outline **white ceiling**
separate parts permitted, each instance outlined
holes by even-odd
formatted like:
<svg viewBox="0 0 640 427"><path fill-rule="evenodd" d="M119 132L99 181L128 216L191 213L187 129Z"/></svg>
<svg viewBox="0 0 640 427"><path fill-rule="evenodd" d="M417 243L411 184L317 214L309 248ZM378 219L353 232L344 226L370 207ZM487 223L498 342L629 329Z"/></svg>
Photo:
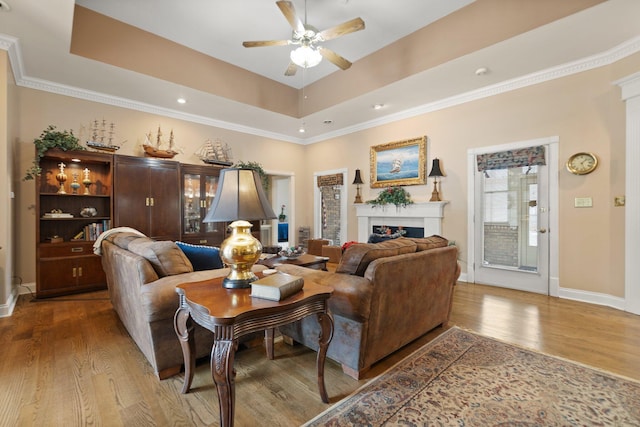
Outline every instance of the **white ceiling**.
<svg viewBox="0 0 640 427"><path fill-rule="evenodd" d="M594 57L611 57L611 51L636 51L640 34L640 0L611 0L549 24L313 114L303 117L307 131L302 137L298 132L301 120L257 108L78 56L69 53L74 5L74 0L1 0L11 7L10 11L0 10L0 47L8 49L18 84L250 133L296 142L309 143L457 102L533 81L546 70L550 73L577 61L587 63ZM179 2L167 0L76 0L78 4L297 89L332 73L345 73L326 61L293 77L284 77L290 48L283 46L244 48L241 41L291 38L291 28L273 0L184 0ZM326 46L354 62L475 0L308 0L307 21L321 31L359 16L365 21L366 29L326 42ZM298 13L304 17L305 1L293 0ZM475 69L486 66L490 71L485 75L476 77ZM176 105L178 95L189 99L186 105ZM384 102L385 108L374 112L371 105Z"/></svg>

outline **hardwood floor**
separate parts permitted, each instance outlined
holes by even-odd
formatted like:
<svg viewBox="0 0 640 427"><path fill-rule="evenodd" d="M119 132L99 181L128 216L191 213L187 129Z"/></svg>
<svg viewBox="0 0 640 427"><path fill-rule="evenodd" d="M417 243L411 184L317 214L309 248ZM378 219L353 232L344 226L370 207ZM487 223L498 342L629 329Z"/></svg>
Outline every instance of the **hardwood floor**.
<svg viewBox="0 0 640 427"><path fill-rule="evenodd" d="M35 301L29 296L22 296L12 317L0 319L0 426L218 426L217 398L206 360L198 364L191 394L181 395L182 374L163 381L157 380L148 364L120 323L104 291L75 296ZM640 317L613 309L517 291L461 283L456 287L451 324L503 340L640 380ZM276 360L268 361L261 346L239 351L236 358L236 426L297 426L329 407L320 401L316 384L315 353L301 346L291 347L280 341L275 346ZM365 380L357 381L343 374L336 363L327 360L325 378L331 403L335 403L444 331L438 328L375 365Z"/></svg>

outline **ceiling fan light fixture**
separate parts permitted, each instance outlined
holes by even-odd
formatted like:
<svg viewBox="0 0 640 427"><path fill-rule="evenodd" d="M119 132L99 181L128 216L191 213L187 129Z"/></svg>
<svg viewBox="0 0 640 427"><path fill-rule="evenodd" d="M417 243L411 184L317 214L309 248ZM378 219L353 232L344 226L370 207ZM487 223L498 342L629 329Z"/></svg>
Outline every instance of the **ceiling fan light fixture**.
<svg viewBox="0 0 640 427"><path fill-rule="evenodd" d="M322 60L322 56L317 50L312 47L307 45L303 45L292 51L291 50L290 57L291 61L297 65L303 68L310 68L315 66L319 64Z"/></svg>

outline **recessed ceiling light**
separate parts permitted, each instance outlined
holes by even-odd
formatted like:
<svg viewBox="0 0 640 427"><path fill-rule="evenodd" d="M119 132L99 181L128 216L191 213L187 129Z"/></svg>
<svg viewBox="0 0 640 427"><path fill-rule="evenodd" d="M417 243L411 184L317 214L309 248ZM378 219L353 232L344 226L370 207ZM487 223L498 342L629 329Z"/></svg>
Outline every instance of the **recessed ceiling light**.
<svg viewBox="0 0 640 427"><path fill-rule="evenodd" d="M11 8L9 4L5 1L4 0L0 0L0 10L5 11L7 12L11 10Z"/></svg>
<svg viewBox="0 0 640 427"><path fill-rule="evenodd" d="M300 132L298 133L305 133L306 131L304 126L301 126L298 131Z"/></svg>
<svg viewBox="0 0 640 427"><path fill-rule="evenodd" d="M329 119L327 119L323 121L323 123L328 125L333 123L333 120Z"/></svg>
<svg viewBox="0 0 640 427"><path fill-rule="evenodd" d="M178 97L177 102L181 104L185 104L187 102L185 98L179 98Z"/></svg>
<svg viewBox="0 0 640 427"><path fill-rule="evenodd" d="M475 73L477 76L481 76L486 75L489 71L489 69L485 67L479 67L475 72Z"/></svg>
<svg viewBox="0 0 640 427"><path fill-rule="evenodd" d="M383 108L384 106L384 104L380 103L379 104L375 104L371 107L375 110L379 110Z"/></svg>

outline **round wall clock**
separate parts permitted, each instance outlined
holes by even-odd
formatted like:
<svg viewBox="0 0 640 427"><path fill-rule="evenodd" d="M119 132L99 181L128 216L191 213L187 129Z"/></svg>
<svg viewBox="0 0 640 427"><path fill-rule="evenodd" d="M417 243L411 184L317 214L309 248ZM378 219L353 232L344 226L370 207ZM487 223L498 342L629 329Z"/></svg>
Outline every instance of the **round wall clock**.
<svg viewBox="0 0 640 427"><path fill-rule="evenodd" d="M582 175L590 173L595 170L598 164L598 160L594 153L590 153L584 152L580 152L570 156L566 163L566 167L568 171L574 174L578 175Z"/></svg>

